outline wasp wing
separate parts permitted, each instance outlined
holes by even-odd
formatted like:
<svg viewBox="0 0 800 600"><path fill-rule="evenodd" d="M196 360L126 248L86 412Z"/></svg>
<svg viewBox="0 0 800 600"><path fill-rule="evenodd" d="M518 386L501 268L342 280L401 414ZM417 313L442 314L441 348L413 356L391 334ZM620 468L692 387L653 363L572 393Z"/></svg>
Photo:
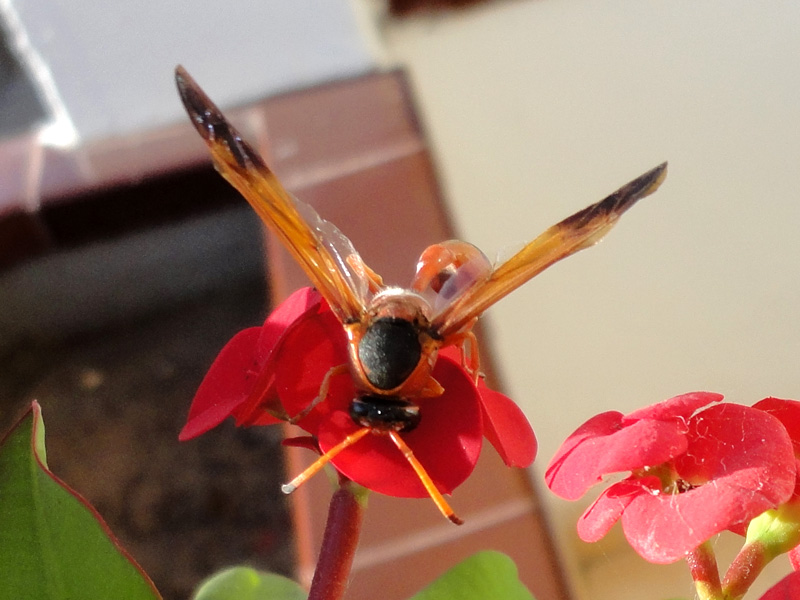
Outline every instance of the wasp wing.
<svg viewBox="0 0 800 600"><path fill-rule="evenodd" d="M621 215L640 199L654 192L663 181L666 175L667 166L666 162L632 181L599 202L584 209L549 228L508 260L497 267L485 281L466 292L433 318L432 329L443 338L460 333L469 328L474 320L490 306L556 262L596 243L613 227Z"/></svg>
<svg viewBox="0 0 800 600"><path fill-rule="evenodd" d="M189 74L180 65L176 70L176 81L180 96L193 124L208 146L217 171L242 194L263 221L285 246L342 322L358 321L363 313L369 288L368 270L349 240L331 223L322 219L310 206L297 200L285 190L275 175L256 152L248 145Z"/></svg>

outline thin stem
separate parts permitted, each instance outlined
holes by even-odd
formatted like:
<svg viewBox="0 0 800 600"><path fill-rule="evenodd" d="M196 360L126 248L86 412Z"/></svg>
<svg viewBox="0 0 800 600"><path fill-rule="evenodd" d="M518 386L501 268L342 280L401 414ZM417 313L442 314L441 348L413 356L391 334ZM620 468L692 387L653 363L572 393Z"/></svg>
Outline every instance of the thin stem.
<svg viewBox="0 0 800 600"><path fill-rule="evenodd" d="M364 509L353 484L345 483L333 494L329 507L328 518L317 565L307 600L341 600L346 590L349 575L359 539Z"/></svg>
<svg viewBox="0 0 800 600"><path fill-rule="evenodd" d="M726 573L723 584L723 588L728 599L735 600L742 597L750 587L755 579L762 571L771 558L766 555L763 543L756 541L744 545L744 546L731 564Z"/></svg>
<svg viewBox="0 0 800 600"><path fill-rule="evenodd" d="M708 542L705 542L687 554L687 561L691 575L695 583L695 587L700 600L721 600L724 598L721 585L717 563L713 550Z"/></svg>

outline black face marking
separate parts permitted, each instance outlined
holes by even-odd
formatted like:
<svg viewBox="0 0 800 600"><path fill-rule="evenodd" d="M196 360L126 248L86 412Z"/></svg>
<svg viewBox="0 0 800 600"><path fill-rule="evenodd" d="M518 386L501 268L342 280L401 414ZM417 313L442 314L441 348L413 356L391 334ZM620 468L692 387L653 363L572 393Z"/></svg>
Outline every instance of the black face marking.
<svg viewBox="0 0 800 600"><path fill-rule="evenodd" d="M391 390L402 384L411 374L419 362L422 355L418 332L414 324L407 320L395 318L381 318L374 322L367 330L359 342L358 349L358 357L363 367L368 381L377 388L383 390Z"/></svg>
<svg viewBox="0 0 800 600"><path fill-rule="evenodd" d="M419 407L409 401L395 397L369 395L354 399L350 407L350 417L358 424L375 430L386 431L408 432L416 428L420 420Z"/></svg>

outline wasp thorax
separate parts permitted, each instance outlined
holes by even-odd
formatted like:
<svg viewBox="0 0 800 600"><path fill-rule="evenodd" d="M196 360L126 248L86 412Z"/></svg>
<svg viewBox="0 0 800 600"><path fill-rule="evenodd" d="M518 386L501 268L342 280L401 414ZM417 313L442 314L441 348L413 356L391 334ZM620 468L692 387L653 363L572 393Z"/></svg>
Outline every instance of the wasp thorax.
<svg viewBox="0 0 800 600"><path fill-rule="evenodd" d="M415 294L404 291L393 292L393 290L375 298L365 328L358 341L358 359L369 383L379 390L392 390L403 384L415 370L423 357L423 346L422 337L427 335L428 323L424 301Z"/></svg>
<svg viewBox="0 0 800 600"><path fill-rule="evenodd" d="M369 325L360 341L358 348L358 356L369 382L377 388L383 390L390 390L399 386L411 375L421 358L421 346L418 332L413 323L403 319L386 317L379 319Z"/></svg>

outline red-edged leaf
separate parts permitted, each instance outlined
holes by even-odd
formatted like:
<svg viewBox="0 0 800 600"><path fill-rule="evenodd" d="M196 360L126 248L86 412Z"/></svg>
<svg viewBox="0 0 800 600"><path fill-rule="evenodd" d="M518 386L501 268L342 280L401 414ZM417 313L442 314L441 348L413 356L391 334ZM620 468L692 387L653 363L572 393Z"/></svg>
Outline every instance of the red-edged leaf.
<svg viewBox="0 0 800 600"><path fill-rule="evenodd" d="M158 600L160 596L150 580L133 560L121 547L100 516L84 499L47 469L44 442L44 428L39 405L34 402L31 408L4 439L0 450L0 598L11 599L61 600L68 598L87 600L107 600L111 598L124 598L128 600Z"/></svg>

